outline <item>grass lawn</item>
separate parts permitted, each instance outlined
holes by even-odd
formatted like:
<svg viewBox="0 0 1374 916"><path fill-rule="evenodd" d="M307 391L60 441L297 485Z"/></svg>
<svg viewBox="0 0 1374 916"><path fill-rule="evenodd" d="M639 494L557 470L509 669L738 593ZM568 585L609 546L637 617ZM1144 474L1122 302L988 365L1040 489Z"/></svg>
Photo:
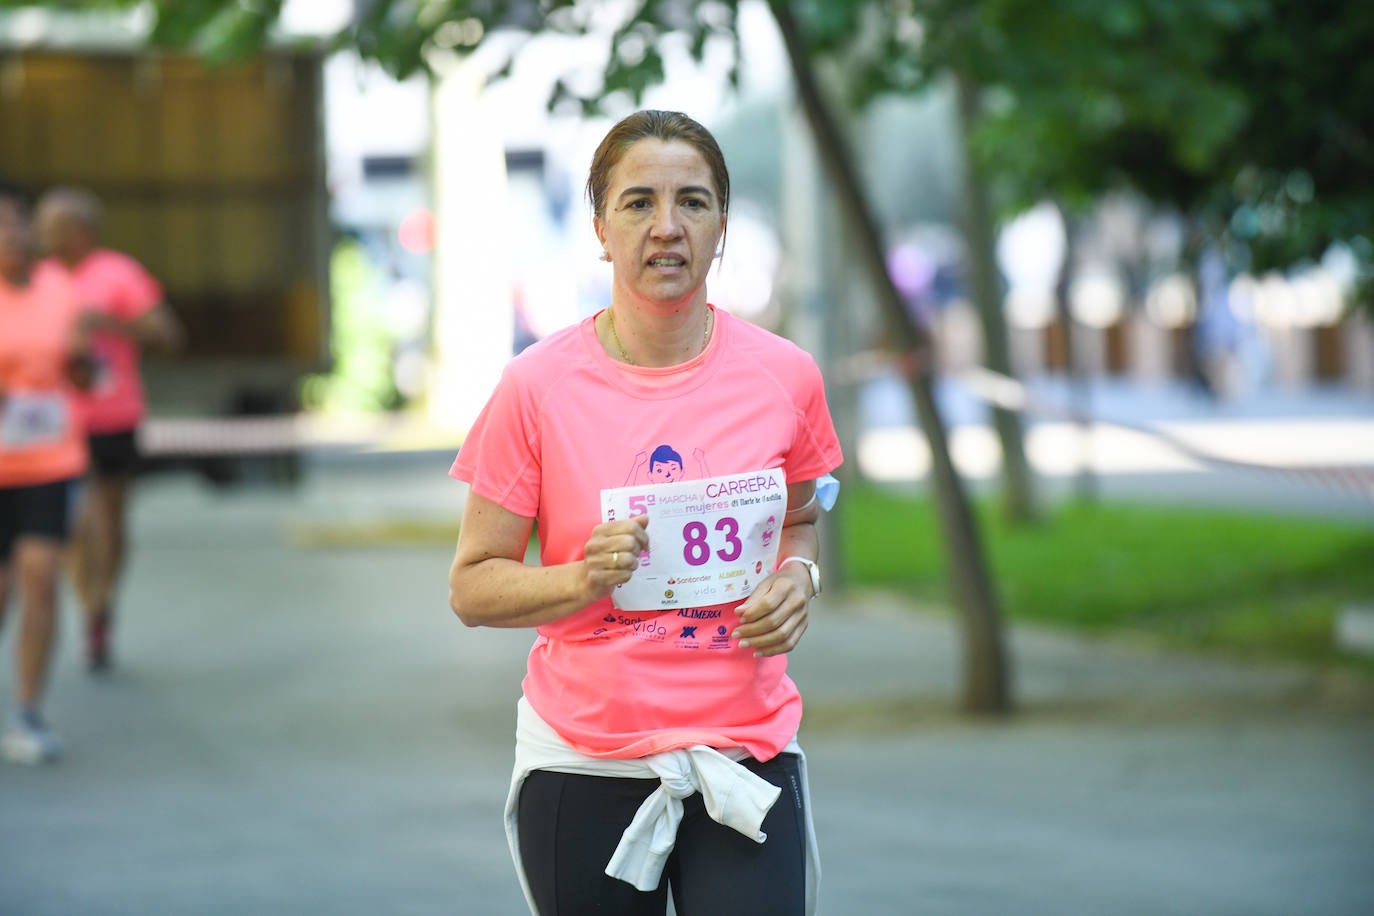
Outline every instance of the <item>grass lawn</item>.
<svg viewBox="0 0 1374 916"><path fill-rule="evenodd" d="M1312 661L1347 661L1374 673L1374 660L1344 657L1333 648L1333 622L1340 607L1352 603L1374 604L1374 524L1308 520L1216 510L1103 503L1093 505L1068 503L1051 508L1039 525L1009 527L992 500L981 500L975 508L1006 617L1089 632L1143 635L1175 645ZM947 601L945 556L933 505L924 497L867 485L847 490L840 523L851 581L857 586L891 588L925 598Z"/></svg>

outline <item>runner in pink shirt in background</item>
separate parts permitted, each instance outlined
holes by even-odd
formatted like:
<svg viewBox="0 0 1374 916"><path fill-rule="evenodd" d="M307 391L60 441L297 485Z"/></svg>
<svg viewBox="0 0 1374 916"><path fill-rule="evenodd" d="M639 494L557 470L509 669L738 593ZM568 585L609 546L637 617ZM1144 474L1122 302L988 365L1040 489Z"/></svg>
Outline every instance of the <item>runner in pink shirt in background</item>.
<svg viewBox="0 0 1374 916"><path fill-rule="evenodd" d="M141 347L171 351L179 346L182 334L179 324L164 301L161 285L132 257L98 246L101 210L95 195L80 189L53 188L40 199L36 219L42 246L50 256L40 267L67 275L91 315L95 377L80 406L89 435L91 468L78 516L70 567L86 621L86 657L92 671L104 670L109 664L114 601L126 556L126 507L138 460L137 433L146 409L139 364Z"/></svg>
<svg viewBox="0 0 1374 916"><path fill-rule="evenodd" d="M15 644L14 709L0 738L0 749L8 760L33 765L59 756L61 743L47 727L40 712L58 624L57 601L63 548L68 538L71 490L87 467L87 443L76 408L73 384L90 382L80 304L69 281L58 273L35 270L26 196L0 184L0 622L14 591L20 599L19 628Z"/></svg>
<svg viewBox="0 0 1374 916"><path fill-rule="evenodd" d="M670 891L677 916L800 916L816 912L818 866L804 758L797 740L802 697L787 673L787 656L806 631L809 603L818 592L817 484L842 462L816 362L796 345L709 305L704 281L724 239L730 180L720 149L706 128L680 112L640 111L614 126L594 155L588 185L595 230L614 277L609 307L525 349L511 361L449 472L470 485L450 578L451 607L467 625L536 629L517 713L515 766L505 814L508 840L531 912L664 916ZM541 565L522 562L537 524Z"/></svg>

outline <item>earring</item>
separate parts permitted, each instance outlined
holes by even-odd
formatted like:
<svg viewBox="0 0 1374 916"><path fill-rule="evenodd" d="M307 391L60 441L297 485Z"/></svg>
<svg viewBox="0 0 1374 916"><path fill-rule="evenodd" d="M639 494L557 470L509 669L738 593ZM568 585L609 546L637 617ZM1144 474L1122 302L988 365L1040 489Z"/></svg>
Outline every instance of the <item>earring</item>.
<svg viewBox="0 0 1374 916"><path fill-rule="evenodd" d="M713 259L720 259L723 255L723 247L715 251L713 255Z"/></svg>
<svg viewBox="0 0 1374 916"><path fill-rule="evenodd" d="M611 257L607 251L603 250L602 254L600 256L599 260L606 262L611 262Z"/></svg>

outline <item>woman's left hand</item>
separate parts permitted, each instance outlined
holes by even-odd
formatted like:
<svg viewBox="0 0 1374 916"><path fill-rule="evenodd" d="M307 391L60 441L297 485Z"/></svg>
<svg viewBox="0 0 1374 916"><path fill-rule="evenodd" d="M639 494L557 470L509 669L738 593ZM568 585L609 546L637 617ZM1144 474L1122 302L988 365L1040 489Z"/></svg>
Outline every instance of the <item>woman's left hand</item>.
<svg viewBox="0 0 1374 916"><path fill-rule="evenodd" d="M789 564L774 573L762 582L749 597L735 609L741 621L733 635L741 640L741 646L753 649L756 657L765 657L787 653L796 647L808 625L808 608L810 596L810 580L804 569L795 564ZM795 573L801 571L800 577Z"/></svg>

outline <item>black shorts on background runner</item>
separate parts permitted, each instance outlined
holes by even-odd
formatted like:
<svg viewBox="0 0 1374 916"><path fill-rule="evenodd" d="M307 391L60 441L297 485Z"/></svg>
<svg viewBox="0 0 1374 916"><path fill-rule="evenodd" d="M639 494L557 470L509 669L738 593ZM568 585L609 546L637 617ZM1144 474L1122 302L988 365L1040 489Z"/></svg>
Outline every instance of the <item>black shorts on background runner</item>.
<svg viewBox="0 0 1374 916"><path fill-rule="evenodd" d="M72 485L73 480L61 480L43 484L14 487L0 487L0 561L8 560L15 542L20 536L40 536L63 542L68 541Z"/></svg>
<svg viewBox="0 0 1374 916"><path fill-rule="evenodd" d="M98 476L109 477L132 476L137 467L140 457L137 439L137 429L111 433L90 435L88 440L91 460L91 471Z"/></svg>

